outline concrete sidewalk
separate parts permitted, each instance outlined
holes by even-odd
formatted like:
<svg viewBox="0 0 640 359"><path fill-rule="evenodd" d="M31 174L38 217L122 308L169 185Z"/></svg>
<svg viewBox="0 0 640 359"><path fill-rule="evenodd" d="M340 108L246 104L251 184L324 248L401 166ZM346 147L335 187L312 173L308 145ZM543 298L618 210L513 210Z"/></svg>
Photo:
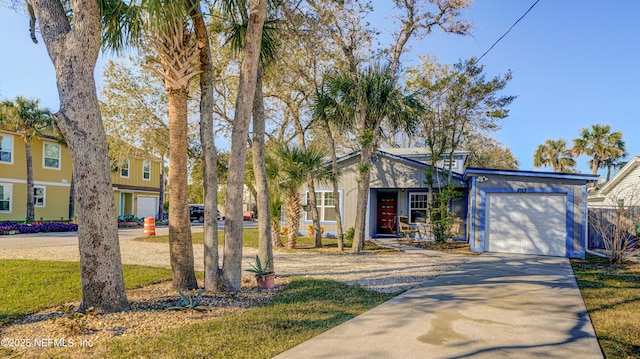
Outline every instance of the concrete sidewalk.
<svg viewBox="0 0 640 359"><path fill-rule="evenodd" d="M469 357L492 358L500 357L509 358L599 358L603 357L567 258L493 254L472 257L453 271L439 276L422 287L411 290L355 318L281 354L276 358L464 358Z"/></svg>

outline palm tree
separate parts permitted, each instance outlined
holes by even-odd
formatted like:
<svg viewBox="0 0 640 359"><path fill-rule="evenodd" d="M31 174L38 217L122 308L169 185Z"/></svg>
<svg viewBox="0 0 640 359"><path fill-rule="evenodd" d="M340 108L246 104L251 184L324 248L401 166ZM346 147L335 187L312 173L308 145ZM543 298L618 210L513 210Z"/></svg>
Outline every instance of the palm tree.
<svg viewBox="0 0 640 359"><path fill-rule="evenodd" d="M573 149L571 151L574 156L578 156L585 154L592 157L590 164L591 166L592 174L597 174L597 169L603 167L603 162L608 160L613 161L623 158L625 155L625 143L622 139L622 132L611 132L611 125L593 124L590 129L586 127L582 129L578 138L574 139Z"/></svg>
<svg viewBox="0 0 640 359"><path fill-rule="evenodd" d="M358 167L355 234L351 252L357 253L361 251L364 241L365 219L369 188L371 161L372 157L382 135L381 124L388 120L392 128L396 129L402 127L411 132L414 111L420 107L413 96L406 96L399 87L397 77L393 75L389 66L375 65L359 72L354 76L349 72L340 72L332 75L327 83L329 94L334 98L336 111L338 115L351 120L360 150L360 163Z"/></svg>
<svg viewBox="0 0 640 359"><path fill-rule="evenodd" d="M49 109L39 107L39 100L35 99L29 99L19 96L13 101L5 101L0 104L0 128L18 133L24 141L25 145L27 172L27 205L26 222L32 222L35 218L35 211L33 167L31 141L42 136L44 130L52 128L52 121Z"/></svg>
<svg viewBox="0 0 640 359"><path fill-rule="evenodd" d="M306 181L310 175L319 180L327 179L330 173L329 169L323 165L325 157L321 151L313 147L306 149L301 149L297 147L290 147L287 145L280 145L274 150L273 159L268 162L272 165L275 161L275 166L269 171L274 178L283 194L284 198L284 204L286 212L287 232L288 237L287 248L291 249L295 248L297 239L302 207L300 200L300 188Z"/></svg>
<svg viewBox="0 0 640 359"><path fill-rule="evenodd" d="M546 140L545 144L538 146L534 154L534 167L551 166L553 172L572 172L572 167L575 167L576 162L571 155L571 151L566 148L566 141L561 139L557 140Z"/></svg>

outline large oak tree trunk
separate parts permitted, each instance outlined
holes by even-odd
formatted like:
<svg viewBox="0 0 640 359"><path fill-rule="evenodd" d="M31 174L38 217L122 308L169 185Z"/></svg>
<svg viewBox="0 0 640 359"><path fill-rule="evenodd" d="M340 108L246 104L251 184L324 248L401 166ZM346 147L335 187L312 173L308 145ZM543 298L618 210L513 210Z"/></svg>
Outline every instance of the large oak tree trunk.
<svg viewBox="0 0 640 359"><path fill-rule="evenodd" d="M125 310L128 306L122 272L115 204L110 178L110 171L105 134L101 118L93 74L101 43L101 32L100 13L97 1L79 0L72 1L74 27L71 29L67 15L59 0L32 0L32 4L40 24L41 33L55 69L60 101L60 111L52 116L70 148L78 207L78 230L82 292L82 310L93 306L96 310L107 312Z"/></svg>
<svg viewBox="0 0 640 359"><path fill-rule="evenodd" d="M173 286L178 289L194 289L198 287L194 271L194 259L188 205L187 180L187 100L188 94L187 90L176 89L167 91L168 97L169 121L170 132L169 139L170 146L169 187L171 198L169 205L169 224L170 258L173 275Z"/></svg>
<svg viewBox="0 0 640 359"><path fill-rule="evenodd" d="M244 55L240 71L240 77L236 102L234 123L232 131L227 187L225 234L223 266L223 282L226 288L231 291L239 291L241 282L242 240L243 224L242 201L248 130L256 84L262 36L262 30L266 14L267 0L257 0L252 2L246 36Z"/></svg>
<svg viewBox="0 0 640 359"><path fill-rule="evenodd" d="M34 190L33 164L31 143L26 139L25 144L26 159L27 173L27 205L26 222L33 222L35 218L35 212L34 205L35 201Z"/></svg>
<svg viewBox="0 0 640 359"><path fill-rule="evenodd" d="M262 263L268 263L270 271L274 270L271 230L270 225L271 221L269 201L269 193L266 173L265 156L265 126L264 103L262 89L263 69L259 67L257 78L255 94L253 105L253 164L257 195L256 197L258 217L258 226L259 236L258 255Z"/></svg>
<svg viewBox="0 0 640 359"><path fill-rule="evenodd" d="M217 292L222 290L222 284L219 265L218 236L217 207L217 193L218 187L216 157L217 157L213 132L213 109L214 105L213 92L213 75L210 44L206 26L200 8L200 2L196 0L189 0L191 14L198 43L200 67L201 72L200 77L200 136L203 153L204 218L204 286L207 291Z"/></svg>

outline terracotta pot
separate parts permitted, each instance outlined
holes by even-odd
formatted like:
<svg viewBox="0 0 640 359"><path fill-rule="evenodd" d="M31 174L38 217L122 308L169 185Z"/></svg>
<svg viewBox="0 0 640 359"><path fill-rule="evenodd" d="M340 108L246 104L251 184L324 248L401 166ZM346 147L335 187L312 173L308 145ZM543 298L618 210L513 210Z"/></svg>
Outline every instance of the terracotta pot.
<svg viewBox="0 0 640 359"><path fill-rule="evenodd" d="M261 276L256 276L258 287L261 289L271 289L275 287L275 274L269 274L271 275Z"/></svg>

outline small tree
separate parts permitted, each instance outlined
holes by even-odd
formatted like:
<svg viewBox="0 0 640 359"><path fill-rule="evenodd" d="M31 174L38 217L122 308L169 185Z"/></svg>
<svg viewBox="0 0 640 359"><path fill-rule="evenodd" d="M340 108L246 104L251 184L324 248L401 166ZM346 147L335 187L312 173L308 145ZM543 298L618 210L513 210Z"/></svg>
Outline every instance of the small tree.
<svg viewBox="0 0 640 359"><path fill-rule="evenodd" d="M640 206L636 206L640 200L640 186L636 185L624 186L614 193L610 193L604 198L605 203L612 206L604 208L590 208L589 213L589 223L590 229L599 235L602 239L608 256L612 264L621 264L625 256L637 251L637 228L640 223Z"/></svg>
<svg viewBox="0 0 640 359"><path fill-rule="evenodd" d="M437 243L441 243L453 237L452 229L457 219L456 214L449 210L449 203L462 197L461 193L457 190L455 185L449 184L440 189L438 193L434 195L430 211L430 218L433 230L434 241Z"/></svg>

